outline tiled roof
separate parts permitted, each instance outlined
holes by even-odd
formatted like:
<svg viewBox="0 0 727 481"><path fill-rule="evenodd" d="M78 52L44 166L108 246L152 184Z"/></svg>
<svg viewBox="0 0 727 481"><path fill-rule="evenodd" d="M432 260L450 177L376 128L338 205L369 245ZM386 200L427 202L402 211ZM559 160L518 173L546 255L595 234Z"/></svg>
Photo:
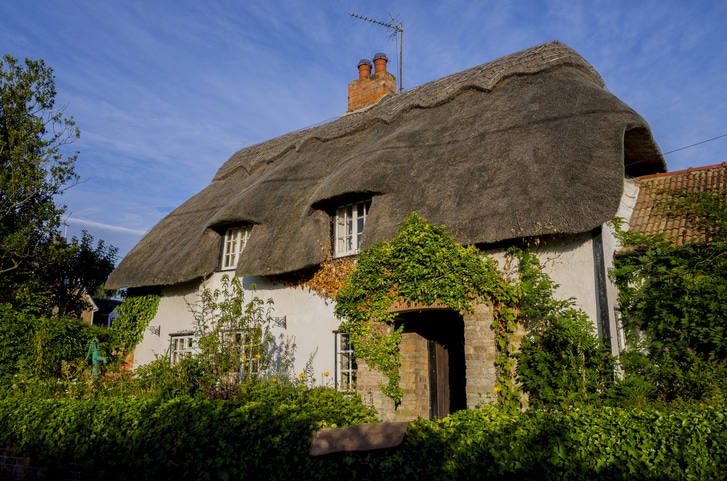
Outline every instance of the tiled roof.
<svg viewBox="0 0 727 481"><path fill-rule="evenodd" d="M662 233L674 240L675 245L683 245L695 241L704 240L704 233L689 225L686 217L670 215L666 204L670 197L670 192L680 191L691 192L713 191L720 190L727 191L727 161L720 164L677 171L643 176L637 179L640 188L636 204L629 225L629 230L645 234L655 234Z"/></svg>

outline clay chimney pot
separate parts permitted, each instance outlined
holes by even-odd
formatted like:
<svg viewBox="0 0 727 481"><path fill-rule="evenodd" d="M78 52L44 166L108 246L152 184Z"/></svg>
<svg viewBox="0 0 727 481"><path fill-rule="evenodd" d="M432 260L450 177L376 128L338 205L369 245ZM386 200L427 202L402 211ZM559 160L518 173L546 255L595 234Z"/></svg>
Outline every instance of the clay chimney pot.
<svg viewBox="0 0 727 481"><path fill-rule="evenodd" d="M363 79L371 75L371 72L372 66L371 62L366 59L362 59L359 63L358 65L359 73L359 79Z"/></svg>
<svg viewBox="0 0 727 481"><path fill-rule="evenodd" d="M386 66L388 61L388 57L383 53L377 53L373 58L375 69L375 74L386 72Z"/></svg>
<svg viewBox="0 0 727 481"><path fill-rule="evenodd" d="M388 59L384 53L378 53L374 56L375 74L371 74L372 66L372 62L365 59L358 62L359 78L348 83L348 108L347 112L352 112L375 104L383 97L387 95L392 95L396 93L396 79L392 74L386 71L386 66Z"/></svg>

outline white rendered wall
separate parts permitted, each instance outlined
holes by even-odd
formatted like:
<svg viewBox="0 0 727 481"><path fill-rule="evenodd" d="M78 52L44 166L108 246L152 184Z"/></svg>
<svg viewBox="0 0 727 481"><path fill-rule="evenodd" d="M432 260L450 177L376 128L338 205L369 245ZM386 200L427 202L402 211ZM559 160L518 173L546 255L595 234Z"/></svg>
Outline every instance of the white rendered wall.
<svg viewBox="0 0 727 481"><path fill-rule="evenodd" d="M272 317L286 317L287 328L273 327L272 332L277 341L288 341L295 345L294 375L303 372L307 362L312 359L313 374L318 384L333 384L335 339L333 331L337 329L340 323L333 314L333 303L305 289L294 288L272 283L263 278L243 278L246 302L256 296L264 300L272 299L274 303ZM135 349L134 368L152 361L158 356L165 356L169 347L171 334L194 330L194 320L188 304L196 302L201 287L200 281L164 287L156 316L149 324L153 327L160 326L158 336L149 329L145 331L143 340ZM207 280L207 286L213 289L219 287L223 273L218 272ZM253 284L257 285L255 290L250 290Z"/></svg>
<svg viewBox="0 0 727 481"><path fill-rule="evenodd" d="M593 249L591 232L559 239L552 239L537 246L531 246L531 251L537 255L545 273L549 275L554 282L559 285L555 293L555 298L564 299L574 298L577 306L585 312L595 325L597 317L597 302L595 290L595 273L593 261ZM507 264L505 253L501 250L493 250L484 252L497 262L501 270L504 270ZM511 274L516 275L514 269Z"/></svg>
<svg viewBox="0 0 727 481"><path fill-rule="evenodd" d="M162 292L156 316L149 324L149 328L145 330L143 339L134 351L134 368L147 364L159 357L166 355L170 344L170 334L183 331L193 330L192 318L186 304L185 299L193 300L200 282L191 282L178 285L165 287ZM159 336L150 330L155 327L159 327Z"/></svg>
<svg viewBox="0 0 727 481"><path fill-rule="evenodd" d="M612 345L612 353L615 355L619 354L625 347L623 331L617 311L617 290L615 285L609 279L608 288L608 293L610 313L612 317L611 329ZM628 223L635 207L639 191L638 183L633 179L627 177L624 181L624 189L620 205L616 215L623 220L622 228L628 231ZM613 228L610 224L603 227L604 258L607 271L613 267L613 260L616 252L621 249L621 245L615 237Z"/></svg>

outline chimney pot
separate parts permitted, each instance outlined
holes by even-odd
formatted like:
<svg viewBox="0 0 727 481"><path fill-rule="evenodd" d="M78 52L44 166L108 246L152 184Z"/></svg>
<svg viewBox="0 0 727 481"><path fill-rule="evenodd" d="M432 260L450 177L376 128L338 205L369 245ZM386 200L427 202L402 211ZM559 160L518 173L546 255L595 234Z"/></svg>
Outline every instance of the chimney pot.
<svg viewBox="0 0 727 481"><path fill-rule="evenodd" d="M362 59L358 64L359 74L359 79L363 79L371 75L371 73L372 65L370 61L366 59Z"/></svg>
<svg viewBox="0 0 727 481"><path fill-rule="evenodd" d="M347 113L373 105L386 95L392 95L396 93L396 79L392 74L386 71L386 64L388 59L384 53L377 53L373 59L375 67L375 75L371 74L372 66L372 62L368 60L364 59L358 63L359 77L348 84L348 108Z"/></svg>
<svg viewBox="0 0 727 481"><path fill-rule="evenodd" d="M377 53L373 58L375 69L375 74L386 72L386 66L388 61L388 57L383 53Z"/></svg>

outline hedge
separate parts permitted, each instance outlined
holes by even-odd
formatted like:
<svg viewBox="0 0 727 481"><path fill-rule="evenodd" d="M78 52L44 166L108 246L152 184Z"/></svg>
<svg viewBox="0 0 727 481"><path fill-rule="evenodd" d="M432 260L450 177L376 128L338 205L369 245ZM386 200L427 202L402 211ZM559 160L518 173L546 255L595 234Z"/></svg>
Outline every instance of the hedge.
<svg viewBox="0 0 727 481"><path fill-rule="evenodd" d="M395 449L358 453L340 453L314 458L307 456L311 437L318 428L374 421L372 415L356 397L344 397L332 390L317 389L248 397L241 401L191 399L154 400L128 397L124 398L27 400L14 398L0 400L0 446L10 446L56 473L73 460L89 477L143 480L263 479L268 481L297 479L396 480L424 479L451 480L579 480L655 480L724 479L727 462L727 425L724 408L706 407L680 411L630 410L611 408L591 408L564 413L531 410L522 414L507 414L491 408L461 411L439 421L417 420L410 424L404 443Z"/></svg>

